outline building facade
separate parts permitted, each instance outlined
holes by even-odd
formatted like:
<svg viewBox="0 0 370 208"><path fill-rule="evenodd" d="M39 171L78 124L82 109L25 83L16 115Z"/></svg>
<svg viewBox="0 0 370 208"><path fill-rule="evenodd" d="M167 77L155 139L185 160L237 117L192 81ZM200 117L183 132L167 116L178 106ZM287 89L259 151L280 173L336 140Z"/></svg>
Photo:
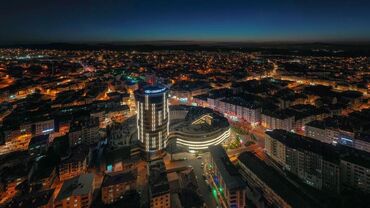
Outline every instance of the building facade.
<svg viewBox="0 0 370 208"><path fill-rule="evenodd" d="M72 149L72 152L70 156L66 159L61 161L59 165L59 179L62 181L69 179L82 174L86 172L88 167L88 164L90 156L90 151L88 147L84 145L80 145Z"/></svg>
<svg viewBox="0 0 370 208"><path fill-rule="evenodd" d="M217 100L214 104L214 109L232 118L234 117L238 119L239 120L243 120L248 122L252 124L256 124L261 122L261 108L258 104L251 101L246 100L240 97L234 97L230 98L225 98L221 100Z"/></svg>
<svg viewBox="0 0 370 208"><path fill-rule="evenodd" d="M88 173L90 174L86 174L76 177L72 178L64 182L58 194L55 199L54 204L54 208L86 208L90 207L93 199L94 183L94 174Z"/></svg>
<svg viewBox="0 0 370 208"><path fill-rule="evenodd" d="M209 108L198 107L194 106L171 106L170 113L171 123L169 136L168 138L172 144L173 141L175 141L177 146L184 148L189 151L200 151L207 150L209 146L213 145L217 145L225 141L230 135L230 126L227 119L218 113Z"/></svg>
<svg viewBox="0 0 370 208"><path fill-rule="evenodd" d="M130 171L126 172L122 172L113 174L109 174L105 175L101 188L102 196L102 200L104 204L109 204L113 203L118 200L128 191L132 189L135 189L136 185L136 175L133 171Z"/></svg>
<svg viewBox="0 0 370 208"><path fill-rule="evenodd" d="M169 130L169 118L168 95L168 89L160 85L152 85L148 86L142 87L135 92L136 105L137 111L137 119L138 139L141 146L143 155L146 160L150 160L162 157L165 153L164 150L167 145L167 138Z"/></svg>
<svg viewBox="0 0 370 208"><path fill-rule="evenodd" d="M284 115L279 115L267 114L263 113L261 117L261 122L262 126L268 129L283 129L289 131L293 129L294 127L294 117L295 116L286 114Z"/></svg>
<svg viewBox="0 0 370 208"><path fill-rule="evenodd" d="M49 146L49 135L41 135L39 136L38 136L31 138L28 148L28 151L30 155L30 157L35 158L33 157L38 157L42 155L46 154L47 151Z"/></svg>
<svg viewBox="0 0 370 208"><path fill-rule="evenodd" d="M164 163L162 159L158 160L152 161L148 163L148 174L149 174L148 178L149 192L150 208L169 208L171 207L170 190L169 182L168 181L166 168Z"/></svg>
<svg viewBox="0 0 370 208"><path fill-rule="evenodd" d="M93 144L99 141L100 137L99 130L99 118L95 117L90 117L82 120L76 121L71 124L70 131L68 134L71 147L72 146L76 146L80 144L89 144L87 145Z"/></svg>
<svg viewBox="0 0 370 208"><path fill-rule="evenodd" d="M246 207L246 183L243 181L241 176L233 164L232 164L227 155L226 152L220 144L216 146L209 146L210 154L211 154L210 161L211 166L213 169L210 179L211 183L210 183L213 188L213 192L217 193L220 197L223 207L227 207L242 208Z"/></svg>
<svg viewBox="0 0 370 208"><path fill-rule="evenodd" d="M326 144L310 138L301 136L284 130L275 130L270 132L266 132L267 135L266 140L266 153L275 161L279 163L282 167L300 178L305 183L317 189L339 192L340 183L339 176L339 156L331 145Z"/></svg>
<svg viewBox="0 0 370 208"><path fill-rule="evenodd" d="M312 200L306 197L304 193L299 189L295 188L287 179L270 166L269 166L257 157L254 153L248 152L243 152L238 158L238 164L240 167L240 172L244 180L247 182L248 186L246 187L248 200L251 200L254 204L258 204L257 207L282 207L286 208L297 207L318 207L317 205L313 204Z"/></svg>

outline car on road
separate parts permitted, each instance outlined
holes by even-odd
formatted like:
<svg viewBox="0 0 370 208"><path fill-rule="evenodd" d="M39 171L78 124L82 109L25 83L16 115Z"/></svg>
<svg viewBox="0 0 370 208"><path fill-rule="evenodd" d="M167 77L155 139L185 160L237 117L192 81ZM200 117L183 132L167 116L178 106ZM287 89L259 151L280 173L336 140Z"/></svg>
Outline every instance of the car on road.
<svg viewBox="0 0 370 208"><path fill-rule="evenodd" d="M202 161L201 165L202 169L204 167L204 163Z"/></svg>
<svg viewBox="0 0 370 208"><path fill-rule="evenodd" d="M202 156L198 155L197 158L198 159L202 159Z"/></svg>

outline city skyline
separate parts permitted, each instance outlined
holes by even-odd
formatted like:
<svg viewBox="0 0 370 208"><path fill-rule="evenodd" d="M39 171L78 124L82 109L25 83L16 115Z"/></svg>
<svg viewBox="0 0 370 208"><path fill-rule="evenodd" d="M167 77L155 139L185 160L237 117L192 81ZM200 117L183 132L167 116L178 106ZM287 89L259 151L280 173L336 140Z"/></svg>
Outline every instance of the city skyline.
<svg viewBox="0 0 370 208"><path fill-rule="evenodd" d="M286 207L327 208L368 207L370 191L370 113L369 56L351 52L351 47L331 48L324 46L307 49L298 47L284 51L266 47L259 51L244 49L191 50L192 45L185 45L179 50L108 50L93 45L88 49L62 49L0 48L0 206L12 208L45 207L130 207L134 208L213 207Z"/></svg>
<svg viewBox="0 0 370 208"><path fill-rule="evenodd" d="M291 1L277 2L269 0L255 2L235 1L231 2L221 1L204 1L200 2L191 0L183 1L124 1L116 2L112 1L102 2L94 1L87 3L83 1L59 2L50 2L42 0L30 2L20 0L3 3L3 12L0 16L2 19L0 37L0 44L41 42L112 42L159 41L163 40L178 41L205 41L228 42L313 42L317 41L332 42L352 41L356 42L369 41L370 29L368 20L370 16L367 11L370 5L368 1L310 1Z"/></svg>
<svg viewBox="0 0 370 208"><path fill-rule="evenodd" d="M257 1L225 0L92 0L34 1L14 0L1 3L0 40L0 207L13 208L114 208L118 207L141 208L246 208L254 207L309 208L368 208L370 203L370 33L370 1L330 0L261 0Z"/></svg>

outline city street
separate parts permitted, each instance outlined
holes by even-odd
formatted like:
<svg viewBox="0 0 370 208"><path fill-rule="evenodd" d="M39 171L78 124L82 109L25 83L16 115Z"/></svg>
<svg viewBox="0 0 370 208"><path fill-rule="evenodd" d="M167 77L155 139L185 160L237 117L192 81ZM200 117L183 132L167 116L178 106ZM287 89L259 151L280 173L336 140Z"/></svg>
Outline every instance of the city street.
<svg viewBox="0 0 370 208"><path fill-rule="evenodd" d="M187 160L170 162L170 155L166 155L165 161L167 169L170 169L180 167L189 166L193 167L197 180L197 182L199 186L200 193L202 197L205 202L207 207L212 208L219 206L217 199L213 195L210 187L208 186L203 177L203 168L201 167L201 163L208 159L210 155L211 154L207 153L202 154L202 159L197 159L193 154L184 152L185 153L178 153L173 155L174 160L179 159L185 158L186 156Z"/></svg>

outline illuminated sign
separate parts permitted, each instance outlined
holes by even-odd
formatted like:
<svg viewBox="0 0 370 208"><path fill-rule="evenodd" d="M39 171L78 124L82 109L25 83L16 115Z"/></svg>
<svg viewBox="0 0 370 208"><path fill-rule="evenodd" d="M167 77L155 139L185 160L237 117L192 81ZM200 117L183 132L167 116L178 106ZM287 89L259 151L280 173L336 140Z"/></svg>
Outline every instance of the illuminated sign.
<svg viewBox="0 0 370 208"><path fill-rule="evenodd" d="M160 88L162 89L150 90L145 90L144 92L147 94L154 94L163 92L167 89L165 88Z"/></svg>
<svg viewBox="0 0 370 208"><path fill-rule="evenodd" d="M42 133L46 133L50 132L54 130L53 128L49 128L51 129L46 129L42 131Z"/></svg>
<svg viewBox="0 0 370 208"><path fill-rule="evenodd" d="M340 139L340 143L344 145L352 145L353 141L352 139L341 137Z"/></svg>

